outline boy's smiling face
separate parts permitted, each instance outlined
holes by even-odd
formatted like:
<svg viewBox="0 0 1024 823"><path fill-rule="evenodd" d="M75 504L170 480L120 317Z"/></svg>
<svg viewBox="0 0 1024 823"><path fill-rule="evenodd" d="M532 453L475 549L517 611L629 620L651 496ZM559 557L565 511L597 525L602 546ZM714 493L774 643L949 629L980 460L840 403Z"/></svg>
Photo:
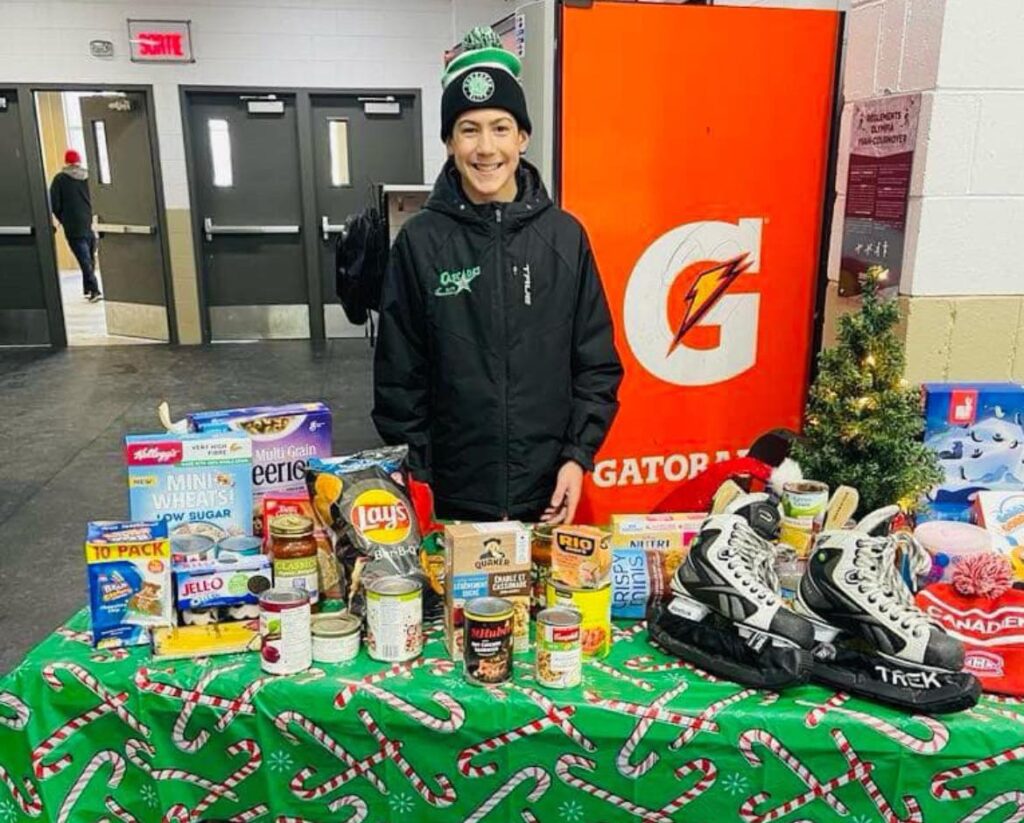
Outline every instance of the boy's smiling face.
<svg viewBox="0 0 1024 823"><path fill-rule="evenodd" d="M514 117L508 112L501 109L480 109L468 111L458 118L446 146L460 174L466 195L472 203L507 202L514 200L517 193L515 174L519 161L529 142L529 133L520 130Z"/></svg>

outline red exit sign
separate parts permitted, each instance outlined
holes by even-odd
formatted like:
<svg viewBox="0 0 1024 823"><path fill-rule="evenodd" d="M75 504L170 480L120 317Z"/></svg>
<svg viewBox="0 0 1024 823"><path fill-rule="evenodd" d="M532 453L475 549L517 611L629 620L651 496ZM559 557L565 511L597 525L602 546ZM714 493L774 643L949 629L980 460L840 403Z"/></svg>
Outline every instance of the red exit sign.
<svg viewBox="0 0 1024 823"><path fill-rule="evenodd" d="M190 33L190 21L148 20L128 20L131 60L135 62L194 62Z"/></svg>

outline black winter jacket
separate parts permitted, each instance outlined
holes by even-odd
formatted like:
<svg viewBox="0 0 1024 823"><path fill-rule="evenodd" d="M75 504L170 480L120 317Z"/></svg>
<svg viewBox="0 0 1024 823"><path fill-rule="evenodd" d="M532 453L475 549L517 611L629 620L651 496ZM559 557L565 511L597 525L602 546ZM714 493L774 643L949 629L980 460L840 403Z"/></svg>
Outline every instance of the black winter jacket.
<svg viewBox="0 0 1024 823"><path fill-rule="evenodd" d="M614 345L611 318L587 237L578 221L552 204L534 167L522 160L518 171L519 197L512 203L473 205L463 194L457 171L449 158L424 209L406 222L395 241L383 289L379 337L375 356L373 421L387 444L408 443L413 473L432 483L439 517L533 519L550 501L558 468L571 458L589 470L616 413L622 370Z"/></svg>
<svg viewBox="0 0 1024 823"><path fill-rule="evenodd" d="M91 199L85 170L78 166L69 166L54 176L50 189L51 210L63 226L66 238L88 237L92 236L92 215Z"/></svg>

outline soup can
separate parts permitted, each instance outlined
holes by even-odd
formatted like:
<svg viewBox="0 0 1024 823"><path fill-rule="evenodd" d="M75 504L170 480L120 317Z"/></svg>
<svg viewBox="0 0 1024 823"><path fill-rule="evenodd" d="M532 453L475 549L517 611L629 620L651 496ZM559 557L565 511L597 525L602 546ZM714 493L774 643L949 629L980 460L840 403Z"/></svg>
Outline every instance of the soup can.
<svg viewBox="0 0 1024 823"><path fill-rule="evenodd" d="M177 568L214 561L216 552L216 545L213 539L203 535L193 534L170 537L172 566Z"/></svg>
<svg viewBox="0 0 1024 823"><path fill-rule="evenodd" d="M297 673L309 668L312 662L311 627L311 613L309 595L301 590L287 589L270 589L261 595L259 603L260 608L259 625L262 644L261 663L264 671L272 675L287 675Z"/></svg>
<svg viewBox="0 0 1024 823"><path fill-rule="evenodd" d="M577 610L581 616L581 635L582 657L585 661L603 658L609 653L611 646L611 582L606 582L602 587L595 589L572 588L549 580L547 587L547 607L563 607Z"/></svg>
<svg viewBox="0 0 1024 823"><path fill-rule="evenodd" d="M783 487L782 502L783 515L778 542L793 546L801 560L808 555L813 537L822 527L829 499L829 488L826 483L810 480L786 482Z"/></svg>
<svg viewBox="0 0 1024 823"><path fill-rule="evenodd" d="M492 685L509 681L512 673L513 636L514 628L514 606L509 600L493 597L480 597L466 603L463 612L464 622L463 629L464 633L463 652L465 677L469 682L480 685Z"/></svg>
<svg viewBox="0 0 1024 823"><path fill-rule="evenodd" d="M217 556L219 560L228 557L238 558L260 556L263 552L263 544L260 538L245 536L231 536L222 539L217 545Z"/></svg>
<svg viewBox="0 0 1024 823"><path fill-rule="evenodd" d="M535 668L535 680L541 687L555 689L573 688L580 685L582 672L581 614L575 609L563 607L555 607L542 610L537 616Z"/></svg>
<svg viewBox="0 0 1024 823"><path fill-rule="evenodd" d="M414 659L422 653L423 640L422 625L422 584L415 579L399 576L386 576L370 582L366 587L366 611L367 631L365 639L367 650L371 658L384 662L402 662Z"/></svg>
<svg viewBox="0 0 1024 823"><path fill-rule="evenodd" d="M348 613L335 613L315 616L312 623L312 657L314 661L322 663L342 663L350 661L357 657L360 645L361 619Z"/></svg>

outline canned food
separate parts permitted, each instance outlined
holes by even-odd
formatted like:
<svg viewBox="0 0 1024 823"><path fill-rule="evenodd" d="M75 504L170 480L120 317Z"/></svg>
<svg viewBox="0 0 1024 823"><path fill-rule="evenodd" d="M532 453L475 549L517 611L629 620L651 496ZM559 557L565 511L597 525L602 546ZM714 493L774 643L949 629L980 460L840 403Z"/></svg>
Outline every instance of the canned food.
<svg viewBox="0 0 1024 823"><path fill-rule="evenodd" d="M231 536L222 539L217 545L217 558L221 559L226 556L239 557L245 557L258 556L263 553L262 548L263 544L260 538L245 536Z"/></svg>
<svg viewBox="0 0 1024 823"><path fill-rule="evenodd" d="M172 566L181 567L213 561L215 556L216 545L213 539L204 535L192 534L174 536L170 538Z"/></svg>
<svg viewBox="0 0 1024 823"><path fill-rule="evenodd" d="M384 662L402 662L416 658L421 654L423 642L422 625L422 584L414 579L397 576L386 576L373 581L366 586L366 619L367 623L366 644L368 653L373 659Z"/></svg>
<svg viewBox="0 0 1024 823"><path fill-rule="evenodd" d="M575 609L581 614L581 636L582 656L584 660L600 659L607 655L611 646L611 586L610 582L597 589L584 589L572 588L550 581L547 587L547 607L566 607Z"/></svg>
<svg viewBox="0 0 1024 823"><path fill-rule="evenodd" d="M261 595L259 623L262 643L261 660L263 670L269 674L276 675L294 674L309 668L312 662L310 621L311 615L309 596L305 592L293 589L272 589Z"/></svg>
<svg viewBox="0 0 1024 823"><path fill-rule="evenodd" d="M553 607L541 611L537 617L535 669L535 679L539 685L546 688L561 689L579 686L581 682L582 666L582 645L581 614L575 608Z"/></svg>
<svg viewBox="0 0 1024 823"><path fill-rule="evenodd" d="M464 637L463 648L465 677L471 683L489 685L505 682L511 678L514 622L514 608L512 603L505 599L493 597L482 597L469 601L464 608Z"/></svg>
<svg viewBox="0 0 1024 823"><path fill-rule="evenodd" d="M361 623L359 618L348 613L318 615L312 621L312 656L314 661L324 663L341 663L351 661L358 655Z"/></svg>
<svg viewBox="0 0 1024 823"><path fill-rule="evenodd" d="M822 527L829 498L829 487L824 483L811 480L787 482L783 487L782 501L783 516L780 530L779 541L793 547L801 558L805 558L809 552L813 537Z"/></svg>

